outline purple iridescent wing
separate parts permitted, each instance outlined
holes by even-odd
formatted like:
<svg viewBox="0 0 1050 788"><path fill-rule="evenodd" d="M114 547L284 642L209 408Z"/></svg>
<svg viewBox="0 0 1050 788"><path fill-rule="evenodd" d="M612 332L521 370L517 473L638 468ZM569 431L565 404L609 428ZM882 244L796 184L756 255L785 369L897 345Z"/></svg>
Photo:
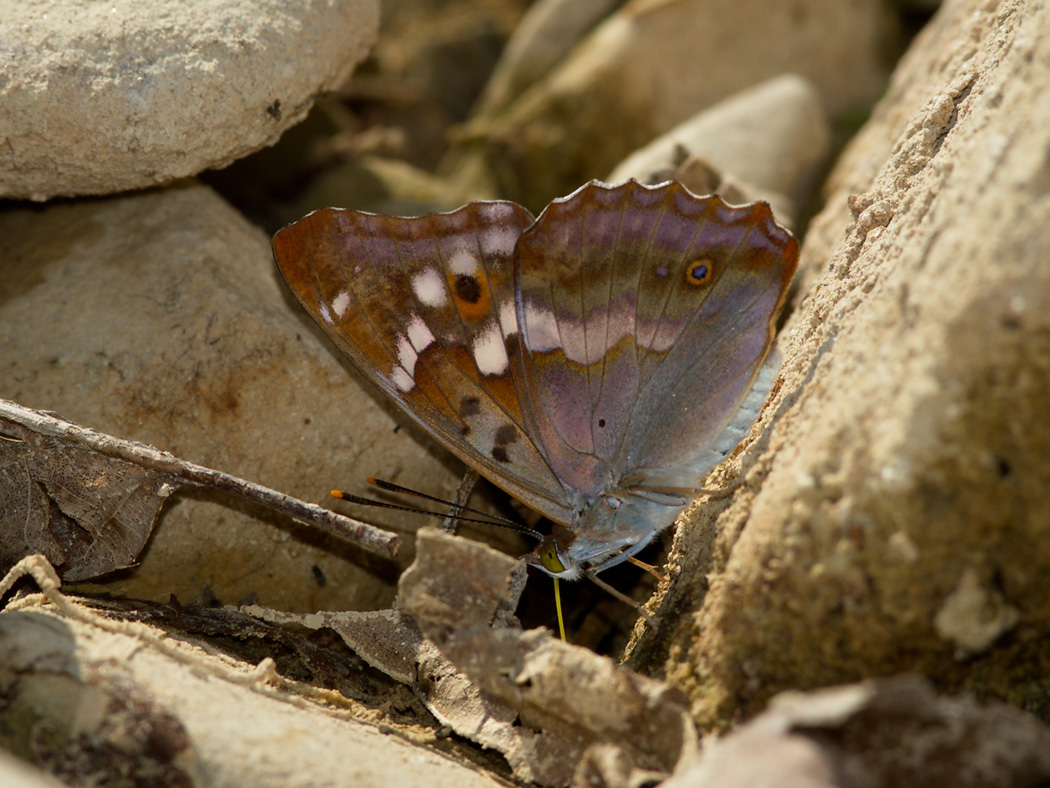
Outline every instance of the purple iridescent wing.
<svg viewBox="0 0 1050 788"><path fill-rule="evenodd" d="M716 196L696 197L676 182L650 188L631 181L614 187L592 182L568 197L552 202L518 241L515 268L520 346L512 355L526 427L562 483L590 497L612 486L697 489L701 475L723 456L726 431L752 387L772 346L775 315L782 305L797 262L797 241L774 221L767 204L731 207Z"/></svg>

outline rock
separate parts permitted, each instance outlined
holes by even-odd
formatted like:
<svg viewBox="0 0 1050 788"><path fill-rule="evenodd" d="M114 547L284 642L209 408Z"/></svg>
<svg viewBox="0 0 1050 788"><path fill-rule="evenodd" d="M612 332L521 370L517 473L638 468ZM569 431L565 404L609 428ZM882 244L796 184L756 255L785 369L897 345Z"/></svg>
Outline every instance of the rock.
<svg viewBox="0 0 1050 788"><path fill-rule="evenodd" d="M682 770L664 784L668 788L763 788L775 786L862 788L867 786L931 784L978 788L989 785L1038 785L1050 778L1050 729L1029 715L999 703L984 708L966 698L936 697L927 681L905 676L892 679L837 687L809 693L786 693L773 699L769 709L734 732L712 743L693 766Z"/></svg>
<svg viewBox="0 0 1050 788"><path fill-rule="evenodd" d="M137 623L109 621L66 600L61 612L36 606L0 613L0 679L5 689L5 702L0 710L0 746L33 761L68 784L120 784L194 786L252 785L267 788L296 784L331 788L408 783L451 788L491 788L501 784L478 768L421 745L425 741L435 745L434 723L424 715L409 723L411 700L395 695L387 702L398 705L399 723L360 702L281 677L269 657L255 667L203 649L167 631ZM51 788L52 780L4 784ZM380 682L372 680L373 698Z"/></svg>
<svg viewBox="0 0 1050 788"><path fill-rule="evenodd" d="M2 37L6 66L0 86L0 123L6 142L0 149L0 197L46 200L57 196L103 194L152 186L227 164L271 143L305 116L316 95L343 83L374 41L379 21L376 0L301 0L291 3L252 2L233 4L189 2L172 9L125 0L115 0L103 6L82 0L36 1L5 4Z"/></svg>
<svg viewBox="0 0 1050 788"><path fill-rule="evenodd" d="M1014 607L1003 604L1002 595L990 584L982 587L980 578L973 568L964 571L954 592L948 595L934 620L935 629L942 639L956 643L959 659L966 659L974 654L988 651L1001 636L1012 629L1019 622L1019 613Z"/></svg>
<svg viewBox="0 0 1050 788"><path fill-rule="evenodd" d="M647 180L649 175L679 164L678 158L684 152L701 157L723 173L729 174L738 181L757 187L760 197L776 202L776 198L761 192L772 192L788 203L778 214L797 221L797 205L804 202L807 189L812 187L819 168L830 152L831 132L822 110L819 95L811 83L794 75L785 75L734 95L699 113L629 156L612 171L606 180L615 183L631 178Z"/></svg>
<svg viewBox="0 0 1050 788"><path fill-rule="evenodd" d="M22 788L65 788L66 784L61 782L10 753L5 750L0 750L0 784Z"/></svg>
<svg viewBox="0 0 1050 788"><path fill-rule="evenodd" d="M477 115L490 116L514 100L529 87L549 72L570 52L573 47L605 17L623 3L623 0L537 0L528 10L511 36L478 101Z"/></svg>
<svg viewBox="0 0 1050 788"><path fill-rule="evenodd" d="M473 183L484 190L494 178L499 193L534 210L592 178L602 177L632 151L727 96L789 71L801 75L816 84L826 109L833 117L872 102L885 81L886 38L892 36L893 20L883 3L871 0L845 4L831 0L808 0L790 6L753 1L712 3L708 0L662 0L630 3L600 25L551 72L498 114L475 116L464 130L462 143L446 158L446 170L457 169L468 190Z"/></svg>
<svg viewBox="0 0 1050 788"><path fill-rule="evenodd" d="M364 493L364 478L374 473L447 497L454 493L460 468L414 428L400 429L393 406L357 378L280 283L266 235L248 223L205 186L191 184L104 200L66 203L0 213L0 230L5 238L5 274L0 285L0 397L55 412L85 426L166 449L179 456L324 505L333 485ZM105 584L106 591L162 601L174 593L184 602L213 595L230 603L249 598L285 610L372 609L389 606L397 567L356 550L325 541L260 510L246 510L215 494L178 495L162 512L140 567ZM357 515L404 529L423 525L422 518L356 510Z"/></svg>
<svg viewBox="0 0 1050 788"><path fill-rule="evenodd" d="M975 0L947 5L906 55L882 103L831 175L828 206L812 226L802 252L802 299L781 334L782 381L738 459L705 482L706 487L724 487L739 473L739 489L694 508L678 532L671 591L653 611L700 611L677 617L635 665L677 651L683 659L659 664L691 693L694 715L708 728L757 712L773 692L908 670L934 677L941 690L966 690L1041 709L1046 685L1031 680L1045 660L1050 552L1044 525L1050 502L1050 236L1046 151L1050 148L1050 105L1042 99L1050 74L1050 9L1015 1L989 6ZM972 653L964 664L956 662L960 646Z"/></svg>
<svg viewBox="0 0 1050 788"><path fill-rule="evenodd" d="M523 2L478 2L474 0L419 0L383 4L380 33L365 69L360 70L340 92L359 111L367 128L396 129L402 136L400 156L413 165L432 171L447 147L447 135L452 124L464 122L485 85L505 43L524 12Z"/></svg>

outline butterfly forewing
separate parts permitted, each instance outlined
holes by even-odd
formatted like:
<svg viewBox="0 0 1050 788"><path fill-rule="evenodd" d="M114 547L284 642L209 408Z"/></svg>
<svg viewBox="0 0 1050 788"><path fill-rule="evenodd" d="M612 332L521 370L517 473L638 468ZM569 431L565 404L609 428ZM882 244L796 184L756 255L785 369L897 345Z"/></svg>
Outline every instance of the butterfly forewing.
<svg viewBox="0 0 1050 788"><path fill-rule="evenodd" d="M274 255L287 284L305 308L354 364L429 432L471 466L541 512L562 520L568 517L564 489L528 435L510 368L506 339L516 331L512 266L513 247L523 229L532 223L532 217L524 208L508 202L473 203L452 213L412 218L397 218L337 209L317 211L277 233L274 239Z"/></svg>

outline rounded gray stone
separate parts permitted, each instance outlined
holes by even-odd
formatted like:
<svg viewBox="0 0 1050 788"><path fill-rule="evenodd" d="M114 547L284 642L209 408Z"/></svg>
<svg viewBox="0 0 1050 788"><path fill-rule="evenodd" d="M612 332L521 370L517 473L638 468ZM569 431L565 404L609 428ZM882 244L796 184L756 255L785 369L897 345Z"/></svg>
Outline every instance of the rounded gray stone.
<svg viewBox="0 0 1050 788"><path fill-rule="evenodd" d="M109 193L152 186L227 164L276 141L285 130L303 118L318 93L339 87L368 52L378 33L377 0L253 0L229 4L220 0L192 0L173 6L129 0L25 0L4 5L0 28L0 197L46 200L54 197Z"/></svg>

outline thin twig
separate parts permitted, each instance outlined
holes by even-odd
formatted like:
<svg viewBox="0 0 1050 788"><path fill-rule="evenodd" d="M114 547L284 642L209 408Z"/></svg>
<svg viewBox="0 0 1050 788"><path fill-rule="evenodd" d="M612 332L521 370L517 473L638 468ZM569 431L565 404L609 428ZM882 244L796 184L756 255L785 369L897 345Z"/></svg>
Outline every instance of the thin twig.
<svg viewBox="0 0 1050 788"><path fill-rule="evenodd" d="M0 429L4 419L37 433L60 439L107 456L126 461L168 476L174 483L221 490L254 502L388 558L395 557L400 547L400 539L398 535L259 485L210 468L185 461L169 453L138 442L124 440L65 420L53 414L30 409L0 398Z"/></svg>

